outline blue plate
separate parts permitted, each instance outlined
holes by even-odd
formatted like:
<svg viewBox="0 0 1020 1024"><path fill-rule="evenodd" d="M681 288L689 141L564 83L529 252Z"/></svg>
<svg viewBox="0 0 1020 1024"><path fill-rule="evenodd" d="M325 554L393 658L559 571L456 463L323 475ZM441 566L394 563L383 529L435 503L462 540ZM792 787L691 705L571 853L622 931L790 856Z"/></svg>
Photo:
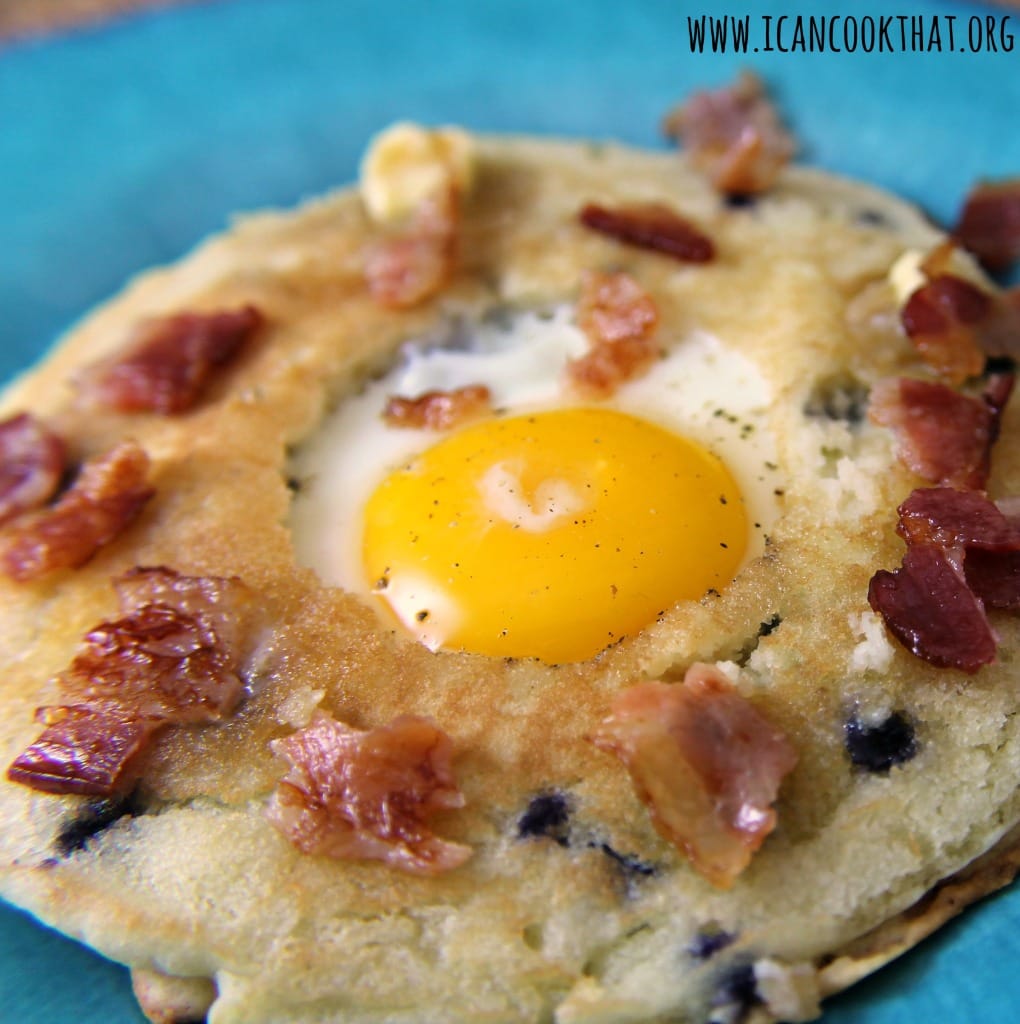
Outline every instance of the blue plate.
<svg viewBox="0 0 1020 1024"><path fill-rule="evenodd" d="M30 364L78 317L143 267L177 258L237 210L292 202L355 177L358 156L371 133L399 118L458 123L484 131L595 136L658 147L660 116L693 88L725 81L746 65L766 76L810 164L877 182L915 200L939 220L951 223L967 187L980 176L1020 175L1020 11L929 0L911 0L902 19L874 0L834 5L806 2L794 10L778 0L747 0L732 16L748 25L747 52L735 52L731 20L727 47L697 46L690 33L714 7L682 0L429 0L224 0L109 24L101 29L0 50L0 379ZM1019 1002L1020 888L987 901L884 972L828 1005L826 1024L892 1024L915 1019L964 1022L1016 1020ZM14 909L0 907L0 1019L21 1024L141 1024L125 971L35 924ZM809 52L808 17L829 16L824 37L840 51Z"/></svg>

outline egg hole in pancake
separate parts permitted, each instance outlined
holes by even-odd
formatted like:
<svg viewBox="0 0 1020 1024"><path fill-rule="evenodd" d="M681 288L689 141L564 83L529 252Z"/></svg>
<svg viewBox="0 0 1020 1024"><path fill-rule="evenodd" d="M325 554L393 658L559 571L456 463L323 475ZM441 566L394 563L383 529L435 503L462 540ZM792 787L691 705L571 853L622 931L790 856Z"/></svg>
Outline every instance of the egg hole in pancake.
<svg viewBox="0 0 1020 1024"><path fill-rule="evenodd" d="M605 399L584 398L571 389L565 368L590 346L569 304L549 308L512 310L505 307L448 322L443 330L406 343L394 368L342 402L294 453L287 474L303 483L293 494L290 521L297 557L325 581L365 597L388 623L433 649L448 648L504 657L536 657L551 664L583 661L649 624L673 604L724 590L744 565L763 554L768 531L777 518L781 475L767 417L770 389L752 362L704 331L665 341L665 352L644 375L624 383ZM440 430L386 423L381 415L390 399L485 388L490 406L474 421Z"/></svg>

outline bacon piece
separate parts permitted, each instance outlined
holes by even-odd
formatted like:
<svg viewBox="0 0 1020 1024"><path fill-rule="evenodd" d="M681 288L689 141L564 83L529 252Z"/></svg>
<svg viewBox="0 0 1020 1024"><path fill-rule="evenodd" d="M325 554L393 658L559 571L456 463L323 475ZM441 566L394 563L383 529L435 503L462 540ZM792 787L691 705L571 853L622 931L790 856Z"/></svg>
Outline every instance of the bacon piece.
<svg viewBox="0 0 1020 1024"><path fill-rule="evenodd" d="M995 659L996 639L987 619L982 602L969 587L962 571L941 547L930 544L908 546L901 568L893 571L879 570L869 584L868 599L873 610L882 615L890 631L913 654L938 667L949 667L972 673Z"/></svg>
<svg viewBox="0 0 1020 1024"><path fill-rule="evenodd" d="M393 396L388 400L383 413L383 417L388 426L400 428L423 428L436 431L447 430L492 411L491 394L490 389L482 385L468 385L451 391L432 390L414 398Z"/></svg>
<svg viewBox="0 0 1020 1024"><path fill-rule="evenodd" d="M212 375L234 359L264 322L262 313L251 304L235 310L206 313L180 313L147 320L137 326L124 349L87 369L78 381L79 389L95 404L121 412L150 411L168 415L189 411L198 402Z"/></svg>
<svg viewBox="0 0 1020 1024"><path fill-rule="evenodd" d="M1005 270L1020 259L1020 177L994 182L982 182L973 187L967 196L954 235L961 245L978 257L983 265L993 271Z"/></svg>
<svg viewBox="0 0 1020 1024"><path fill-rule="evenodd" d="M79 567L89 560L97 550L114 539L134 520L155 492L147 481L149 458L135 442L125 441L102 456L86 464L71 488L51 507L22 515L0 536L0 571L19 582L36 579L58 569Z"/></svg>
<svg viewBox="0 0 1020 1024"><path fill-rule="evenodd" d="M593 342L610 344L647 339L653 334L658 322L658 311L653 299L632 276L623 272L608 272L587 271L583 277L578 312L578 320L582 329Z"/></svg>
<svg viewBox="0 0 1020 1024"><path fill-rule="evenodd" d="M985 355L979 342L978 326L989 318L994 306L990 295L970 282L948 273L934 276L909 296L901 311L901 321L906 333L923 359L941 376L954 383L959 383L969 377L980 374L985 364Z"/></svg>
<svg viewBox="0 0 1020 1024"><path fill-rule="evenodd" d="M181 724L221 721L234 711L244 688L237 674L242 628L251 617L252 595L237 578L183 576L166 567L132 569L114 582L125 617L97 625L87 633L70 667L58 677L63 692L79 704L117 708L120 713L134 719Z"/></svg>
<svg viewBox="0 0 1020 1024"><path fill-rule="evenodd" d="M134 569L116 581L123 617L99 624L86 634L73 662L56 680L65 705L40 710L40 718L47 727L41 736L19 756L8 770L9 779L48 792L108 795L123 784L131 762L144 747L152 733L165 725L219 722L234 712L244 689L238 671L252 614L253 595L237 578L182 576L169 568Z"/></svg>
<svg viewBox="0 0 1020 1024"><path fill-rule="evenodd" d="M319 711L309 726L272 744L274 751L289 762L292 768L280 782L267 809L267 817L301 852L351 860L373 859L414 874L434 875L461 865L471 856L471 848L438 838L427 825L427 819L439 811L461 807L465 803L451 771L452 745L448 737L426 718L400 716L387 725L361 732Z"/></svg>
<svg viewBox="0 0 1020 1024"><path fill-rule="evenodd" d="M215 633L218 643L234 658L244 645L244 633L252 631L253 625L260 617L253 592L236 577L204 576L185 576L167 567L134 567L112 581L122 609L141 609L148 605L162 605L171 607L204 623L203 627Z"/></svg>
<svg viewBox="0 0 1020 1024"><path fill-rule="evenodd" d="M916 489L900 507L898 531L909 545L932 544L939 546L956 566L962 566L967 585L986 607L1008 609L1020 608L1020 518L1007 515L981 492L960 491L949 488Z"/></svg>
<svg viewBox="0 0 1020 1024"><path fill-rule="evenodd" d="M873 422L893 429L897 442L897 456L905 466L929 482L969 488L983 488L988 477L991 449L998 433L1002 412L1012 386L1011 374L991 377L983 397L972 397L962 394L943 384L908 378L889 379L879 382L872 390L868 413Z"/></svg>
<svg viewBox="0 0 1020 1024"><path fill-rule="evenodd" d="M41 505L50 499L58 488L66 466L67 457L65 443L30 414L23 413L0 422L0 525L8 522L23 512Z"/></svg>
<svg viewBox="0 0 1020 1024"><path fill-rule="evenodd" d="M707 175L719 192L745 195L763 192L772 186L796 149L793 139L781 124L776 110L765 94L764 85L757 75L744 71L733 84L716 90L696 92L688 101L669 113L664 123L665 134L681 142L689 152L694 165Z"/></svg>
<svg viewBox="0 0 1020 1024"><path fill-rule="evenodd" d="M1013 609L1020 607L1020 519L1005 513L980 492L941 487L917 489L900 505L898 531L909 546L900 570L876 572L869 589L869 600L874 610L882 614L890 631L914 654L935 665L974 672L995 658L996 638L984 612L986 607Z"/></svg>
<svg viewBox="0 0 1020 1024"><path fill-rule="evenodd" d="M904 328L927 354L925 355L935 370L955 383L975 372L983 356L1020 360L1020 288L987 290L955 273L960 265L959 251L952 240L939 244L925 256L920 268L928 283L913 293L900 314Z"/></svg>
<svg viewBox="0 0 1020 1024"><path fill-rule="evenodd" d="M1020 551L1000 552L974 548L967 551L964 567L966 581L973 593L982 601L986 608L1020 611Z"/></svg>
<svg viewBox="0 0 1020 1024"><path fill-rule="evenodd" d="M43 792L103 796L112 793L125 768L143 746L152 730L151 723L125 718L115 713L88 706L41 708L37 716L47 727L39 738L22 752L9 767L7 774L9 780Z"/></svg>
<svg viewBox="0 0 1020 1024"><path fill-rule="evenodd" d="M939 487L917 489L898 507L899 521L897 531L909 545L934 544L951 553L977 549L992 552L1020 551L1020 522L1008 517L981 492Z"/></svg>
<svg viewBox="0 0 1020 1024"><path fill-rule="evenodd" d="M589 271L583 275L577 315L578 323L593 345L586 355L570 361L567 365L568 378L582 393L602 397L612 394L623 382L640 374L655 360L660 351L653 338L658 321L658 310L653 299L634 278L623 272L612 273Z"/></svg>
<svg viewBox="0 0 1020 1024"><path fill-rule="evenodd" d="M648 681L630 687L615 697L610 714L590 738L597 747L618 757L629 770L638 796L649 807L656 829L690 858L695 869L716 887L730 888L777 822L773 807L781 782L796 764L796 754L786 737L746 700L714 666L697 663L688 670L682 685Z"/></svg>
<svg viewBox="0 0 1020 1024"><path fill-rule="evenodd" d="M381 240L368 248L365 255L364 272L372 295L384 306L397 309L410 308L439 293L451 278L456 263L459 216L459 195L453 186L440 195L429 197L421 203L405 229Z"/></svg>
<svg viewBox="0 0 1020 1024"><path fill-rule="evenodd" d="M66 694L77 701L94 706L113 706L135 719L182 724L223 720L236 707L242 692L242 683L232 669L230 653L220 645L217 635L202 619L165 605L148 604L117 620L102 623L86 634L81 649L61 679Z"/></svg>
<svg viewBox="0 0 1020 1024"><path fill-rule="evenodd" d="M629 245L662 253L684 262L705 263L715 258L715 246L711 239L692 223L665 204L659 203L626 206L613 209L589 202L580 211L579 218L585 226Z"/></svg>

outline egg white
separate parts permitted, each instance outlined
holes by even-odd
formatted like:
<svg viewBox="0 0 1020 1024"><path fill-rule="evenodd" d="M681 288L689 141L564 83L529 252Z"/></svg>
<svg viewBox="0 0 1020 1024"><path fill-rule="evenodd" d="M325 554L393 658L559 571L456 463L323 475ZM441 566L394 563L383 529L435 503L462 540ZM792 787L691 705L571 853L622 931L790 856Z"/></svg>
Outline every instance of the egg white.
<svg viewBox="0 0 1020 1024"><path fill-rule="evenodd" d="M766 536L779 514L776 492L781 486L774 442L767 423L771 388L751 361L702 330L675 341L646 374L621 386L610 398L594 404L571 393L565 372L566 362L587 352L591 343L573 321L573 308L565 305L549 312L522 311L504 319L475 323L453 344L414 342L405 345L400 361L390 372L342 402L294 456L290 473L300 484L291 512L291 527L297 561L315 569L325 583L361 593L370 593L371 583L362 577L363 508L375 489L388 475L446 436L442 431L387 426L381 415L388 399L395 395L412 398L433 390L450 390L470 385L486 385L499 415L514 415L554 408L598 404L630 413L699 443L723 461L734 478L746 503L749 533L745 563L763 552Z"/></svg>

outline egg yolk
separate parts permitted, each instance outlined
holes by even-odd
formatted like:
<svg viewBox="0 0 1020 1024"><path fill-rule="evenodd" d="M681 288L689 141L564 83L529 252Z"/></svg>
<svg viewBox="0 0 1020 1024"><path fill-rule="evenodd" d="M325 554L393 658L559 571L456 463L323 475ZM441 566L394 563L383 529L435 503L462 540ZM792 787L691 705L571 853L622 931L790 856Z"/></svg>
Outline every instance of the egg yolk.
<svg viewBox="0 0 1020 1024"><path fill-rule="evenodd" d="M700 445L633 416L613 410L584 407L485 420L462 429L435 444L384 480L366 504L362 555L368 581L404 626L429 648L447 647L497 656L536 657L551 663L582 660L646 625L675 600L699 598L710 588L721 589L732 579L744 556L748 532L742 496L724 464Z"/></svg>

